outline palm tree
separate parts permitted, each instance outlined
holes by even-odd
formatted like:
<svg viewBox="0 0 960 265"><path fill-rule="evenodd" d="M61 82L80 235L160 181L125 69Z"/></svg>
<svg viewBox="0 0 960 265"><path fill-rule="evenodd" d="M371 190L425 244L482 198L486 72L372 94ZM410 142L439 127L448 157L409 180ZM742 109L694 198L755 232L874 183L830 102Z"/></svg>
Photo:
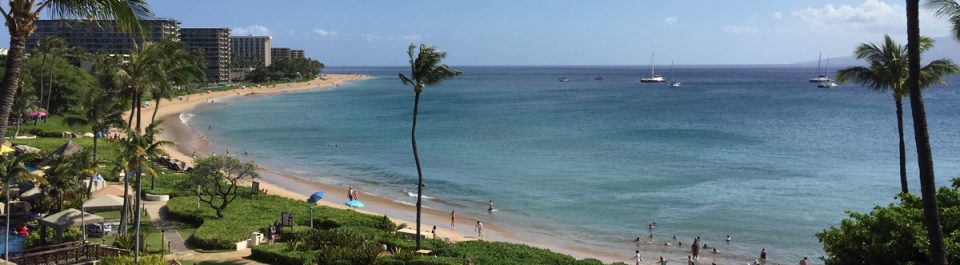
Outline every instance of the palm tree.
<svg viewBox="0 0 960 265"><path fill-rule="evenodd" d="M33 156L29 154L18 155L9 154L5 155L0 155L0 176L5 184L3 190L5 194L5 206L4 213L6 213L6 227L4 235L4 246L9 246L10 216L10 197L9 192L11 184L16 182L33 179L38 179L39 177L31 174L26 166L26 162L33 160ZM10 256L8 248L5 248L4 253L4 259Z"/></svg>
<svg viewBox="0 0 960 265"><path fill-rule="evenodd" d="M155 48L150 55L158 57L153 60L157 61L155 77L157 78L155 86L151 91L155 102L155 108L151 118L151 122L156 121L157 114L162 99L169 99L173 97L174 91L174 86L184 86L204 77L203 66L204 62L200 57L190 54L182 42L167 39L155 44Z"/></svg>
<svg viewBox="0 0 960 265"><path fill-rule="evenodd" d="M924 222L928 233L930 260L931 264L947 265L946 253L936 193L936 186L931 147L930 145L924 104L921 90L923 82L926 78L920 66L921 56L919 18L919 0L906 0L909 72L908 84L913 120L920 180L922 204L924 215Z"/></svg>
<svg viewBox="0 0 960 265"><path fill-rule="evenodd" d="M80 103L83 108L75 115L69 116L64 120L71 125L85 125L90 126L91 130L94 134L93 143L92 161L98 161L97 155L98 147L98 138L112 126L118 126L123 124L121 106L119 102L114 100L107 95L104 90L94 88L80 98ZM92 197L93 178L97 172L90 176L90 180L86 192L88 197Z"/></svg>
<svg viewBox="0 0 960 265"><path fill-rule="evenodd" d="M415 58L416 46L412 44L408 47L409 64L411 68L410 77L405 76L403 73L399 73L399 77L404 84L413 86L415 97L411 135L412 148L418 174L416 225L417 234L416 239L416 248L418 251L421 247L421 240L420 236L423 181L423 174L416 143L416 127L419 103L422 90L425 86L439 85L442 81L462 74L459 70L449 68L447 64L442 64L442 60L446 57L446 53L438 50L434 47L424 44L420 45L419 52Z"/></svg>
<svg viewBox="0 0 960 265"><path fill-rule="evenodd" d="M159 127L163 120L149 124L142 134L134 132L128 134L128 140L125 154L127 157L128 164L127 168L136 169L136 197L134 221L135 235L140 235L140 218L142 214L142 175L144 170L143 163L148 162L152 159L166 154L162 147L173 143L169 141L160 140L156 137L162 132L162 128ZM140 238L136 236L135 257L139 255ZM146 168L149 175L155 178L157 173L150 165Z"/></svg>
<svg viewBox="0 0 960 265"><path fill-rule="evenodd" d="M47 183L41 186L41 190L46 194L48 198L53 198L56 202L56 212L63 211L63 195L74 191L81 187L80 183L77 178L76 166L72 165L74 155L63 155L57 154L53 156L48 168L44 171Z"/></svg>
<svg viewBox="0 0 960 265"><path fill-rule="evenodd" d="M899 142L899 154L901 193L909 193L907 181L906 161L903 120L903 98L908 95L907 85L908 73L908 56L906 47L895 42L890 36L886 35L882 43L862 43L855 49L855 56L868 62L869 66L861 66L842 69L838 71L838 81L842 83L849 81L855 82L879 92L891 92L895 103L897 119ZM939 59L931 62L922 69L921 88L926 88L938 83L944 82L942 78L946 75L958 72L958 67L950 59ZM933 39L920 37L919 46L921 53L933 47Z"/></svg>
<svg viewBox="0 0 960 265"><path fill-rule="evenodd" d="M6 59L6 70L0 83L0 119L5 120L9 117L15 94L18 89L22 66L22 61L25 56L27 39L36 29L35 21L39 19L42 11L50 11L53 18L106 19L114 19L119 29L123 31L136 32L142 39L144 35L138 20L139 17L145 17L151 15L144 0L9 0L6 8L0 7L0 13L3 17L10 36L10 41L8 55ZM0 122L0 135L5 135L7 127L7 122ZM0 138L0 144L6 139Z"/></svg>

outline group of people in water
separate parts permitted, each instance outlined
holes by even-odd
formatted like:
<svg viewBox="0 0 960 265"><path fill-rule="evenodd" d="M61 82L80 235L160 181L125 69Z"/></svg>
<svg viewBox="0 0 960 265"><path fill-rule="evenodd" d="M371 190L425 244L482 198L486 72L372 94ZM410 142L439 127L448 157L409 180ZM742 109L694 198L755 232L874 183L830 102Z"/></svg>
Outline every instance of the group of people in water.
<svg viewBox="0 0 960 265"><path fill-rule="evenodd" d="M720 254L716 247L711 247L704 243L701 245L702 240L698 235L690 246L690 254L687 258L687 265L696 265L701 256L700 253L701 249L707 249L711 250L712 254ZM631 259L636 261L636 265L640 265L643 261L640 251L640 246L643 241L641 237L637 237L633 240L636 244L637 249ZM758 258L746 265L762 265L767 264L767 250L763 247ZM653 243L654 237L653 233L657 223L654 221L648 224L648 235L649 239L648 243ZM657 265L667 265L667 260L662 256L660 256ZM808 257L804 257L799 263L799 265L808 265ZM728 234L725 238L726 243L729 245L733 238ZM674 235L672 239L677 241L677 245L682 247L683 243ZM672 246L670 242L664 241L663 246ZM711 262L710 265L716 265L716 262Z"/></svg>

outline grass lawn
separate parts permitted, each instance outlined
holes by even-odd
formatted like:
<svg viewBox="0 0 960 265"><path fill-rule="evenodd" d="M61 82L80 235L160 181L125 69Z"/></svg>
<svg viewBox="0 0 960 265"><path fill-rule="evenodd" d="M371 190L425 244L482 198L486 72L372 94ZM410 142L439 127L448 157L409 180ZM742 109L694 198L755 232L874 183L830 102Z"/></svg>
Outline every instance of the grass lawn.
<svg viewBox="0 0 960 265"><path fill-rule="evenodd" d="M59 136L64 131L68 131L76 133L81 133L90 132L90 128L87 126L71 126L66 124L64 115L53 115L45 122L42 120L38 121L35 126L33 121L26 123L20 126L20 135L22 136L26 134L44 136ZM13 136L16 130L16 126L11 124L6 133L7 137Z"/></svg>
<svg viewBox="0 0 960 265"><path fill-rule="evenodd" d="M153 226L152 222L146 221L141 221L141 233L147 234L145 238L144 237L145 251L147 253L159 253L161 245L162 247L163 245L165 254L171 253L167 248L166 243L161 240L161 234L160 230ZM109 236L101 239L104 244L111 245L116 238L113 236ZM133 231L132 225L130 232L134 232ZM95 242L98 240L90 240ZM165 238L164 241L168 241Z"/></svg>

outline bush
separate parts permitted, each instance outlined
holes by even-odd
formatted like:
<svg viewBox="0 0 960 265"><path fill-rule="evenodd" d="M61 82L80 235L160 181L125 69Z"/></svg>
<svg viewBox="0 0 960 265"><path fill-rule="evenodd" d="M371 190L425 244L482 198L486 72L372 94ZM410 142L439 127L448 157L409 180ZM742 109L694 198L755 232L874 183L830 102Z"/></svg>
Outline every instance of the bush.
<svg viewBox="0 0 960 265"><path fill-rule="evenodd" d="M24 241L24 245L27 249L35 247L41 246L40 233L39 229L30 233ZM62 242L68 242L80 240L82 239L82 234L79 228L73 228L68 230L64 231L62 238ZM51 244L55 238L55 229L47 227L46 240L47 244Z"/></svg>
<svg viewBox="0 0 960 265"><path fill-rule="evenodd" d="M102 258L99 262L99 264L108 265L127 265L138 264L134 262L134 257L130 255L119 255L117 256L110 256ZM139 265L166 265L167 263L162 256L158 255L148 255L144 256L140 256Z"/></svg>
<svg viewBox="0 0 960 265"><path fill-rule="evenodd" d="M841 221L840 227L833 226L817 234L818 239L822 242L826 253L824 260L826 264L924 264L928 263L928 241L923 219L921 200L913 194L902 194L898 196L899 202L884 207L876 206L869 214L849 212L849 217ZM944 187L940 188L937 195L947 253L947 258L950 263L960 263L960 211L960 190L960 179L953 179L952 188Z"/></svg>
<svg viewBox="0 0 960 265"><path fill-rule="evenodd" d="M604 265L604 263L599 260L591 258L586 259L580 260L579 260L574 263L574 265Z"/></svg>
<svg viewBox="0 0 960 265"><path fill-rule="evenodd" d="M472 259L475 264L514 264L518 265L525 264L572 264L575 260L573 257L548 250L520 244L501 242L477 241L469 241L465 242L459 242L452 245L444 256L459 257L467 257Z"/></svg>
<svg viewBox="0 0 960 265"><path fill-rule="evenodd" d="M267 263L274 264L301 265L299 264L317 264L316 259L316 255L312 252L306 252L288 251L288 247L287 243L278 243L276 244L260 245L253 248L251 256L252 259Z"/></svg>

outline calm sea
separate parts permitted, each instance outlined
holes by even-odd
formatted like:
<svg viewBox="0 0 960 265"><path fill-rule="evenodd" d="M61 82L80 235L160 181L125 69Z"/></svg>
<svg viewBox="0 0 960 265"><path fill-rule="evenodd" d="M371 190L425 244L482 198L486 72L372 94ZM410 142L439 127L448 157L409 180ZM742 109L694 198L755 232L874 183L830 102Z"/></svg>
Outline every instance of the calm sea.
<svg viewBox="0 0 960 265"><path fill-rule="evenodd" d="M427 206L485 217L486 201L493 199L500 210L496 220L516 227L568 232L570 238L601 246L611 245L631 249L628 239L647 235L647 222L657 221L657 239L702 237L708 244L721 245L724 235L732 234L735 243L719 247L724 252L753 258L765 246L777 260L796 262L801 256L819 257L824 253L814 233L839 223L847 210L866 211L878 204L889 204L899 190L896 118L892 96L849 84L836 89L821 89L806 81L816 75L816 69L761 66L677 66L667 78L683 80L683 88L638 83L649 72L645 66L618 67L463 67L464 75L423 92L418 127L418 141L425 172ZM354 185L401 201L414 202L416 174L409 142L413 92L395 76L406 67L386 68L328 68L326 72L367 73L376 77L330 90L234 100L197 110L192 122L197 128L214 127L206 133L215 141L215 149L249 150L260 165L327 182ZM956 89L937 87L925 92L936 170L941 185L960 172L960 94ZM914 148L908 144L911 190L918 191ZM908 103L906 107L907 142L914 141Z"/></svg>

